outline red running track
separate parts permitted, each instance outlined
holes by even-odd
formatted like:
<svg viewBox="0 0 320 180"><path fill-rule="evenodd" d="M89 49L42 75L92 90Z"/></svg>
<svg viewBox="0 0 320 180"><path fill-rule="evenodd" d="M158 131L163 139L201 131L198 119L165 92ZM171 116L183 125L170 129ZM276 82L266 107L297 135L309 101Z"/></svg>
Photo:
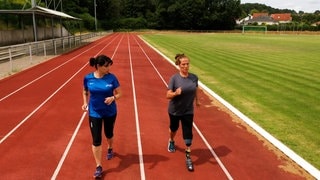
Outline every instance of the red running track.
<svg viewBox="0 0 320 180"><path fill-rule="evenodd" d="M167 152L168 130L167 100L165 96L167 83L171 75L178 71L168 61L143 42L136 33L113 33L90 44L4 79L0 81L0 179L10 180L29 179L92 179L95 164L91 150L91 139L89 131L87 114L81 110L82 100L82 80L84 75L94 70L88 64L89 58L101 54L105 54L111 57L115 61L111 71L116 74L120 81L123 92L122 98L117 101L119 110L115 128L115 136L114 149L116 154L114 159L103 161L104 174L102 179L173 179L177 180L202 179L308 179L307 175L284 157L268 146L266 142L248 130L246 126L234 120L236 119L203 91L200 96L202 106L195 111L195 124L192 157L195 167L195 172L188 172L185 166L184 147L180 128L176 138L177 152L173 153ZM106 144L104 139L104 155L106 151Z"/></svg>

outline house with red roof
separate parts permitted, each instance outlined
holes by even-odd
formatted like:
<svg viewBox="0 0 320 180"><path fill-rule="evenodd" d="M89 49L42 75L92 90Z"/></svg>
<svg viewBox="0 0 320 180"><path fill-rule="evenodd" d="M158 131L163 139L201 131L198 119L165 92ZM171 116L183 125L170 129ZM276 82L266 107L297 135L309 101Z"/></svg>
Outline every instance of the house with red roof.
<svg viewBox="0 0 320 180"><path fill-rule="evenodd" d="M272 14L269 16L280 23L290 23L292 20L291 14L289 13L283 13L279 14Z"/></svg>
<svg viewBox="0 0 320 180"><path fill-rule="evenodd" d="M267 13L253 13L252 16L248 16L251 18L245 20L240 23L246 25L252 24L265 25L276 25L282 23L290 23L292 20L291 14L289 13L272 14L270 15Z"/></svg>

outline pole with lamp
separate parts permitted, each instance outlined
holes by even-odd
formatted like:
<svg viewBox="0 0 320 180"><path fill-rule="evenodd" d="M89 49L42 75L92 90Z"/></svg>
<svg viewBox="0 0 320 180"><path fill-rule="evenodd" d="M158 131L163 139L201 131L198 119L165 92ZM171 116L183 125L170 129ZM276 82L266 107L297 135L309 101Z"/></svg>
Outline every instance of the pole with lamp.
<svg viewBox="0 0 320 180"><path fill-rule="evenodd" d="M96 12L96 8L97 4L96 6L96 0L94 0L94 7L95 21L95 29L97 32L97 21Z"/></svg>

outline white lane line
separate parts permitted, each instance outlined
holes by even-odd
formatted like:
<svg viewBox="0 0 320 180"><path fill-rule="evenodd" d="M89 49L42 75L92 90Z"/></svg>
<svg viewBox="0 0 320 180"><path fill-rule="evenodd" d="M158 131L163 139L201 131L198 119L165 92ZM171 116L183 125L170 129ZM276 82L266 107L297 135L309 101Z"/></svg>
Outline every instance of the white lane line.
<svg viewBox="0 0 320 180"><path fill-rule="evenodd" d="M213 149L203 135L194 122L193 125L196 130L208 148L213 156L214 156L215 160L217 161L221 168L222 169L229 180L233 180L233 178L226 168L217 155L214 151Z"/></svg>
<svg viewBox="0 0 320 180"><path fill-rule="evenodd" d="M115 49L113 55L112 53L111 59L113 60L115 59L113 59L116 53L117 52L121 42L122 42L124 35L122 34L121 38L118 43Z"/></svg>
<svg viewBox="0 0 320 180"><path fill-rule="evenodd" d="M139 121L137 106L136 95L135 89L134 76L132 62L131 51L130 47L130 43L129 39L130 33L128 36L128 46L129 52L130 66L131 76L132 88L134 104L135 117L136 123L137 134L138 148L139 158L140 170L141 180L145 180L145 174L143 158L143 154L141 140L140 130Z"/></svg>
<svg viewBox="0 0 320 180"><path fill-rule="evenodd" d="M87 49L84 51L75 56L68 60L58 66L57 66L44 74L33 80L21 87L5 96L1 98L0 97L0 102L6 99L19 91L32 84L38 80L49 74L58 69L66 64L82 55L88 51L94 48L100 44L104 43L102 42L109 40L107 39L106 39L91 47L92 48ZM108 43L109 45L114 39Z"/></svg>
<svg viewBox="0 0 320 180"><path fill-rule="evenodd" d="M196 125L194 122L193 125L196 130L200 136L203 141L206 145L221 168L222 169L229 180L233 180L232 176L230 174L224 165L216 154L213 149L208 142ZM162 79L164 79L159 72L152 62L152 60L150 58L143 49L138 42L137 42L140 48L143 52L147 58L150 63L158 74L167 88L168 84ZM171 60L167 57L161 53L153 47L148 43L142 39L140 38L142 40L149 46L157 52L173 65L177 68Z"/></svg>
<svg viewBox="0 0 320 180"><path fill-rule="evenodd" d="M77 135L83 121L85 117L87 112L84 112L74 132L64 152L58 164L58 165L55 170L53 176L52 174L51 180L55 180L58 174L59 173L64 161L68 154L72 144L73 144L74 141L76 136Z"/></svg>

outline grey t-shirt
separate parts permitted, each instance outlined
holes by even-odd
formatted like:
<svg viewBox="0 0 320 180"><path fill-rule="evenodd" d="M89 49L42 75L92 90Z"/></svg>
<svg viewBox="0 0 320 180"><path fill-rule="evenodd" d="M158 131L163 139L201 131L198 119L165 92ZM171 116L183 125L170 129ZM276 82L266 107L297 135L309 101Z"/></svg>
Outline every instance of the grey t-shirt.
<svg viewBox="0 0 320 180"><path fill-rule="evenodd" d="M198 78L195 74L189 73L188 77L182 77L179 73L175 73L170 79L168 86L168 90L172 90L174 92L177 88L181 87L182 90L181 95L179 95L175 97L169 101L168 112L170 114L179 116L180 115L193 114L194 112L194 106L193 104L196 93L196 90L198 86Z"/></svg>

